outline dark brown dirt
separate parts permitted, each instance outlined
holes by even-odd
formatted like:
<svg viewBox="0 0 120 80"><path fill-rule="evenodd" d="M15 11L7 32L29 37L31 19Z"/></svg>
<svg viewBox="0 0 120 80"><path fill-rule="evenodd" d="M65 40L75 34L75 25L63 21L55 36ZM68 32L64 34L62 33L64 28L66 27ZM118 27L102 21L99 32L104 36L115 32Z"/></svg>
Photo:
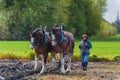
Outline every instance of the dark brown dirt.
<svg viewBox="0 0 120 80"><path fill-rule="evenodd" d="M59 70L53 70L53 65L52 67L51 63L47 63L47 72L45 74L41 75L39 75L39 71L37 72L36 73L33 69L34 65L34 61L28 60L0 60L0 80L120 80L120 62L90 62L88 68L88 70L86 71L82 71L81 68L80 64L82 63L78 62L73 62L72 65L72 69L71 73L68 73L64 75L62 74L60 74Z"/></svg>

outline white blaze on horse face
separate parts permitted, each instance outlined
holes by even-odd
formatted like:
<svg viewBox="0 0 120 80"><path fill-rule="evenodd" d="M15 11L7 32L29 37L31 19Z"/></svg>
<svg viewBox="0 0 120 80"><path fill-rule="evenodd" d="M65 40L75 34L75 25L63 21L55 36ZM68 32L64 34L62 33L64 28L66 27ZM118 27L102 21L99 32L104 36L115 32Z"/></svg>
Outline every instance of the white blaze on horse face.
<svg viewBox="0 0 120 80"><path fill-rule="evenodd" d="M53 34L51 34L52 40L52 46L55 46L57 44L55 40L55 35Z"/></svg>
<svg viewBox="0 0 120 80"><path fill-rule="evenodd" d="M34 37L31 37L31 41L33 44L34 40Z"/></svg>

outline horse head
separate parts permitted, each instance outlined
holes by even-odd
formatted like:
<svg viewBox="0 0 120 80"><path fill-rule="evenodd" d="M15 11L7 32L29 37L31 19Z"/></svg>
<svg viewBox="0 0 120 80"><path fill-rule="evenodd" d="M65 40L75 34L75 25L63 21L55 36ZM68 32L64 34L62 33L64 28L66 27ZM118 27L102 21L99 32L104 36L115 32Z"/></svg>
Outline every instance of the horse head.
<svg viewBox="0 0 120 80"><path fill-rule="evenodd" d="M62 32L63 32L62 26L60 27L57 25L55 25L52 29L52 34L55 36L56 40L60 40L62 36Z"/></svg>
<svg viewBox="0 0 120 80"><path fill-rule="evenodd" d="M44 35L45 32L46 31L41 28L38 28L34 30L31 34L31 43L35 43L33 44L37 46L43 45L42 44L44 41L44 37L45 33Z"/></svg>
<svg viewBox="0 0 120 80"><path fill-rule="evenodd" d="M51 33L51 37L54 42L56 41L56 43L62 43L64 39L64 32L62 26L60 27L57 25L55 25L52 29Z"/></svg>

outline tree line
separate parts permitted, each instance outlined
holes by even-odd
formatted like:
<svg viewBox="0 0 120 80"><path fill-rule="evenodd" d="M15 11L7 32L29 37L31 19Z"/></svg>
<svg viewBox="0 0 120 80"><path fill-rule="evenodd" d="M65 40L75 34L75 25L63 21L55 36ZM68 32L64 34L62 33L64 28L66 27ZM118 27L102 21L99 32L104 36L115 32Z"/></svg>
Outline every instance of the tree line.
<svg viewBox="0 0 120 80"><path fill-rule="evenodd" d="M3 40L28 40L29 38L29 33L35 29L36 28L47 26L47 30L49 31L52 26L56 23L60 25L62 24L60 23L64 23L64 26L65 30L72 32L75 36L77 39L81 34L85 33L89 35L90 36L97 35L102 36L104 35L101 35L105 33L101 32L109 26L111 31L109 32L113 31L112 32L111 34L109 33L107 34L113 35L116 33L116 28L113 27L109 24L104 24L108 22L105 22L102 17L103 14L106 10L106 0L0 0L0 39Z"/></svg>

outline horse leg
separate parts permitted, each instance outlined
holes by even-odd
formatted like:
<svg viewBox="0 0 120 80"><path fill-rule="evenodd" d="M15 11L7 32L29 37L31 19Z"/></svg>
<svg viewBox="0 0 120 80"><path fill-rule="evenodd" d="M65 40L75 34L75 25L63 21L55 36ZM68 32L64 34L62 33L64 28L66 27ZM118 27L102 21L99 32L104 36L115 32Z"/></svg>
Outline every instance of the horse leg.
<svg viewBox="0 0 120 80"><path fill-rule="evenodd" d="M34 69L35 71L39 71L40 69L40 64L38 59L38 55L36 54L35 54L35 64Z"/></svg>
<svg viewBox="0 0 120 80"><path fill-rule="evenodd" d="M46 73L46 66L48 55L48 53L47 53L43 56L44 58L44 70Z"/></svg>
<svg viewBox="0 0 120 80"><path fill-rule="evenodd" d="M65 74L65 62L63 54L61 52L61 73Z"/></svg>
<svg viewBox="0 0 120 80"><path fill-rule="evenodd" d="M42 61L42 68L40 72L40 74L43 74L45 69L44 57L44 55L41 55Z"/></svg>
<svg viewBox="0 0 120 80"><path fill-rule="evenodd" d="M55 54L52 54L52 60L55 70L57 67Z"/></svg>
<svg viewBox="0 0 120 80"><path fill-rule="evenodd" d="M71 54L69 54L69 56L67 66L67 70L65 70L69 73L71 70Z"/></svg>

